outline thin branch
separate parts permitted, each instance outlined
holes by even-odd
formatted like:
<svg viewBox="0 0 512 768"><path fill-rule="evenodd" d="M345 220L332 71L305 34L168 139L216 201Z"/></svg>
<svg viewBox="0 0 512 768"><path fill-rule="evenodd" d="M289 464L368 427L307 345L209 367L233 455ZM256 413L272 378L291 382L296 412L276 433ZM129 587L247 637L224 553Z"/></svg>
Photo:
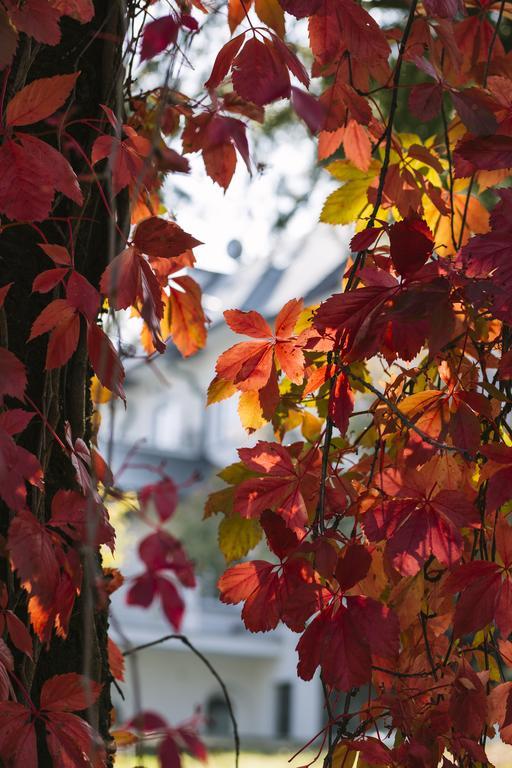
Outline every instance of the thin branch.
<svg viewBox="0 0 512 768"><path fill-rule="evenodd" d="M196 648L186 636L179 634L169 634L158 639L129 649L123 652L123 656L128 656L143 650L153 647L169 640L178 640L191 650L202 662L206 666L218 683L224 696L230 719L232 724L235 747L235 768L239 767L240 747L240 741L237 723L232 704L227 688L224 682L209 660Z"/></svg>
<svg viewBox="0 0 512 768"><path fill-rule="evenodd" d="M477 459L466 450L457 446L448 444L431 437L420 428L413 422L390 400L375 387L364 379L351 372L349 366L341 365L340 367L350 378L359 383L374 394L381 402L385 403L392 412L400 419L402 423L421 437L423 441L440 450L457 453L461 454L464 458L471 460Z"/></svg>

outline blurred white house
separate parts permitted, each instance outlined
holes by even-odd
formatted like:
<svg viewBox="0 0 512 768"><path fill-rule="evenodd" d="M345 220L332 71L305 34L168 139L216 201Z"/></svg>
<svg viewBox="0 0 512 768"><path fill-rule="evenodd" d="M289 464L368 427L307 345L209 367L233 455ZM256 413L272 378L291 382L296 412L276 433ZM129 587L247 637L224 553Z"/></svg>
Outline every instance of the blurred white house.
<svg viewBox="0 0 512 768"><path fill-rule="evenodd" d="M147 466L163 466L176 482L184 482L195 474L209 479L215 471L237 459L236 449L262 439L262 430L249 438L240 424L235 397L205 409L206 393L218 355L242 337L236 337L223 322L222 312L229 308L256 309L271 322L288 299L304 297L306 305L314 305L339 288L350 235L348 230L319 225L301 242L280 251L278 259L244 262L237 243L230 244L230 273L194 272L202 285L205 309L211 320L207 347L193 358L184 360L171 348L156 363L135 362L128 372L126 386L128 409L117 406L113 417L114 435L112 462L114 472L122 466L127 454L138 444L132 467L122 473L120 486L134 490L156 479ZM246 632L240 618L240 606L227 606L198 590L186 593L187 609L183 631L198 650L207 657L224 681L230 693L243 744L271 745L276 739L303 743L319 731L324 716L319 680L307 684L297 678L295 648L298 636L283 627L266 635ZM161 712L174 724L190 715L198 704L206 716L206 731L211 737L230 738L231 730L227 709L218 683L195 655L177 641L168 641L137 654L136 669L129 664L123 692L126 700L116 695L118 719L129 718L139 706ZM129 637L132 645L147 644L173 631L157 606L144 610L124 605L122 590L114 596L114 639L123 646L123 636ZM137 572L135 552L124 556L123 572ZM104 408L103 434L109 434L110 408Z"/></svg>

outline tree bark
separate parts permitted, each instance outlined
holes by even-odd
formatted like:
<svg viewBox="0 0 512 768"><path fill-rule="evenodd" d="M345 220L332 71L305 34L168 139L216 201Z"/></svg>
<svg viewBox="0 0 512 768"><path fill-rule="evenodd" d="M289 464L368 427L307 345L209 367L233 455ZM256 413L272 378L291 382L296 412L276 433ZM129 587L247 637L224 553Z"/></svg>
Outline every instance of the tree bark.
<svg viewBox="0 0 512 768"><path fill-rule="evenodd" d="M64 423L70 423L73 437L90 442L92 406L89 394L91 371L87 363L85 326L82 330L77 350L67 365L52 371L45 371L47 335L27 343L33 321L50 301L60 296L59 288L47 295L32 293L32 283L37 274L53 265L38 246L41 236L33 226L16 224L0 232L0 284L13 283L5 304L0 333L3 342L26 366L28 377L28 395L46 417L50 425L64 441ZM22 36L8 82L7 99L32 80L81 70L69 113L71 120L104 118L100 104L107 104L120 113L123 76L121 60L126 10L123 3L115 0L95 0L96 13L92 23L84 25L69 19L61 20L62 38L57 47L41 46ZM91 677L103 684L102 693L93 713L84 713L108 744L111 706L107 641L108 619L107 608L97 609L93 584L90 588L94 603L91 610L86 610L89 574L84 566L84 583L81 596L76 602L67 639L54 638L47 650L37 643L33 663L19 653L15 654L16 671L37 704L41 687L50 676L70 672L82 673L88 669ZM70 239L66 218L71 216L75 249L75 266L95 287L110 257L112 221L87 165L78 152L70 158L80 180L86 203L80 208L64 197L57 198L52 218L39 226L49 242L64 244ZM45 476L45 494L33 489L28 496L29 508L40 521L49 519L51 500L58 489L77 489L74 470L68 458L39 419L34 419L19 443L39 457ZM0 577L14 588L14 610L26 621L26 592L15 583L6 558L0 561ZM75 123L70 132L88 157L97 134L84 124ZM10 520L8 508L0 506L0 534L6 535ZM44 768L52 764L42 739L39 746L39 767ZM41 133L40 126L30 126L28 132ZM100 553L95 552L94 557L100 568Z"/></svg>

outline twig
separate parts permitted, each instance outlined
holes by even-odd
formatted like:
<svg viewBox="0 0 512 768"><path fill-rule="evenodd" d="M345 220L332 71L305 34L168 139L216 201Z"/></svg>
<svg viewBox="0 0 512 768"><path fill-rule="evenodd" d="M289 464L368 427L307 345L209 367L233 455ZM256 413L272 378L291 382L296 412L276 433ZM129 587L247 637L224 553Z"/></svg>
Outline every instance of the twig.
<svg viewBox="0 0 512 768"><path fill-rule="evenodd" d="M351 372L349 366L340 365L341 370L352 379L362 385L376 396L381 402L385 403L392 412L400 419L402 423L421 437L423 441L438 449L461 454L465 458L471 460L477 459L465 449L460 448L457 446L448 444L431 437L420 428L413 422L391 401L374 386L362 378Z"/></svg>
<svg viewBox="0 0 512 768"><path fill-rule="evenodd" d="M239 767L240 745L240 741L237 723L229 694L225 684L220 676L208 659L196 648L186 636L179 634L169 634L158 639L141 645L130 648L123 652L123 656L128 656L143 650L153 647L169 640L178 640L191 650L203 663L208 669L217 681L223 693L230 719L232 724L235 747L235 768Z"/></svg>

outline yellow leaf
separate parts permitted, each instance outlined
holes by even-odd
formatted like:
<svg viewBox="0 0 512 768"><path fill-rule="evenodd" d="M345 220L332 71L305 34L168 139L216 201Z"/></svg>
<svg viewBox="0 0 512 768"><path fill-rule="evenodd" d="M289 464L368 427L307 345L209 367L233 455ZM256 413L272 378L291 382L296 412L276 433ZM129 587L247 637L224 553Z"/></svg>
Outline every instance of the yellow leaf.
<svg viewBox="0 0 512 768"><path fill-rule="evenodd" d="M313 313L318 307L320 305L313 305L304 308L300 314L294 329L294 332L298 335L304 331L310 328L312 323Z"/></svg>
<svg viewBox="0 0 512 768"><path fill-rule="evenodd" d="M346 184L329 195L324 204L320 217L321 223L336 224L340 224L344 225L352 222L356 219L364 216L366 209L370 209L367 196L367 191L369 184L367 180L358 180Z"/></svg>
<svg viewBox="0 0 512 768"><path fill-rule="evenodd" d="M357 759L359 753L357 751L350 749L344 744L338 744L333 752L331 764L332 768L352 768L356 765Z"/></svg>
<svg viewBox="0 0 512 768"><path fill-rule="evenodd" d="M372 160L369 169L367 171L363 171L353 166L351 162L347 160L336 160L326 166L326 170L337 180L346 182L367 179L369 182L378 175L380 168L380 164L378 161Z"/></svg>
<svg viewBox="0 0 512 768"><path fill-rule="evenodd" d="M401 631L408 629L412 624L418 620L418 615L421 609L424 592L424 580L420 573L413 577L406 577L400 580L392 589L389 598L389 604L394 610L398 616L400 624Z"/></svg>
<svg viewBox="0 0 512 768"><path fill-rule="evenodd" d="M125 747L138 743L138 737L134 734L126 730L113 730L111 733L115 741L117 747Z"/></svg>
<svg viewBox="0 0 512 768"><path fill-rule="evenodd" d="M242 462L236 462L226 467L218 473L218 477L220 478L230 485L236 485L250 477L254 477L254 473L249 470Z"/></svg>
<svg viewBox="0 0 512 768"><path fill-rule="evenodd" d="M424 215L427 223L434 235L436 248L442 248L442 255L450 255L454 253L451 231L450 215L442 215L432 201L425 195L423 199ZM480 201L473 194L470 198L466 213L464 233L461 242L462 246L466 244L469 239L471 233L486 233L489 228L489 213ZM466 205L467 191L466 194L454 194L454 233L457 244L460 238ZM445 193L445 202L449 205L449 199Z"/></svg>
<svg viewBox="0 0 512 768"><path fill-rule="evenodd" d="M308 411L304 411L302 415L302 435L310 442L314 442L319 438L324 422L324 420L316 416Z"/></svg>
<svg viewBox="0 0 512 768"><path fill-rule="evenodd" d="M406 416L413 418L424 411L435 403L443 394L440 390L428 390L423 392L418 392L407 397L399 403L399 408Z"/></svg>
<svg viewBox="0 0 512 768"><path fill-rule="evenodd" d="M255 10L257 15L262 22L267 25L275 31L279 37L283 38L285 31L284 11L278 1L279 0L255 0Z"/></svg>
<svg viewBox="0 0 512 768"><path fill-rule="evenodd" d="M97 404L109 402L112 396L112 392L105 387L104 388L95 374L91 381L90 389L91 397L92 401Z"/></svg>
<svg viewBox="0 0 512 768"><path fill-rule="evenodd" d="M237 390L234 384L228 381L223 380L217 377L215 377L211 382L208 388L207 395L207 405L210 405L219 402L228 398L235 394Z"/></svg>
<svg viewBox="0 0 512 768"><path fill-rule="evenodd" d="M230 514L232 511L234 490L231 486L212 493L207 498L204 509L203 519L206 519L218 513Z"/></svg>
<svg viewBox="0 0 512 768"><path fill-rule="evenodd" d="M267 422L263 415L258 391L247 391L241 393L238 406L238 412L242 425L247 431L251 433L264 426Z"/></svg>
<svg viewBox="0 0 512 768"><path fill-rule="evenodd" d="M360 170L345 160L339 160L328 164L327 169L332 176L338 180L346 182L343 186L329 195L324 204L320 217L320 222L332 224L348 224L365 215L366 210L370 211L371 207L368 202L367 191L370 184L379 172L380 164L373 160L367 172Z"/></svg>
<svg viewBox="0 0 512 768"><path fill-rule="evenodd" d="M248 519L237 517L225 517L221 522L219 527L218 536L219 546L227 562L239 559L243 557L258 544L262 537L262 530L258 521L254 519Z"/></svg>

